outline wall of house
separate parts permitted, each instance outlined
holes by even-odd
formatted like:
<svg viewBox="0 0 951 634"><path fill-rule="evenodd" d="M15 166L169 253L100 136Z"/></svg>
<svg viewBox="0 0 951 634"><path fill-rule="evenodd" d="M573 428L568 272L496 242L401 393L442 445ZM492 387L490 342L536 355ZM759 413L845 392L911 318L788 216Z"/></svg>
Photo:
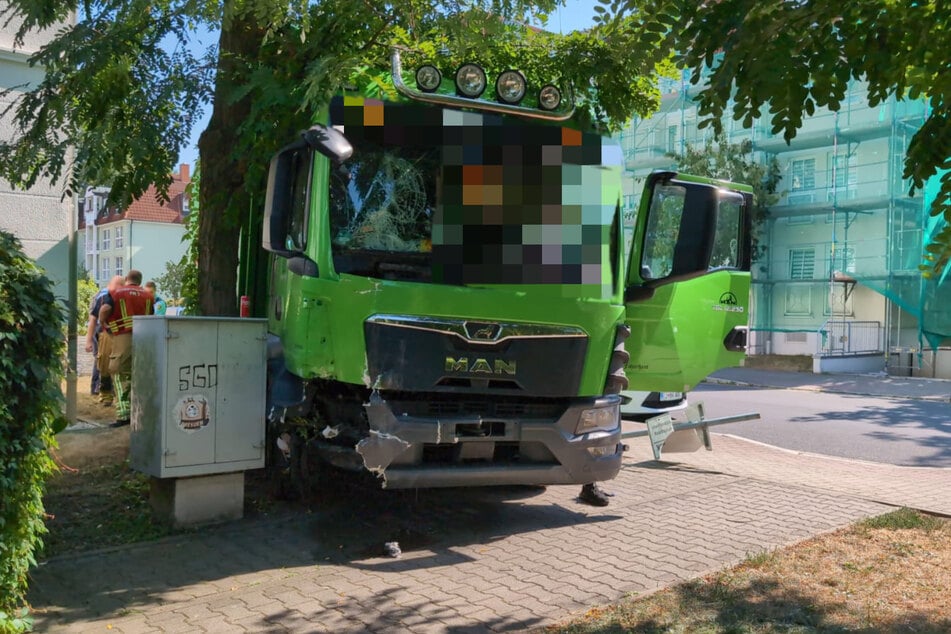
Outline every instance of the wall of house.
<svg viewBox="0 0 951 634"><path fill-rule="evenodd" d="M187 245L181 241L185 230L183 225L179 224L121 220L99 226L97 233L99 242L99 271L91 272L99 285L103 287L110 277L116 274L126 274L131 267L142 271L144 281L158 277L166 272L166 263L171 261L177 263L187 250ZM78 235L79 245L79 263L85 262L85 232L80 231ZM117 259L121 260L122 271L116 271ZM116 238L121 232L121 243L117 245Z"/></svg>
<svg viewBox="0 0 951 634"><path fill-rule="evenodd" d="M68 297L69 265L68 240L73 203L70 198L63 198L63 187L44 179L28 190L17 190L7 181L0 179L0 228L19 237L26 254L44 268L47 275L55 284L55 294L62 298ZM27 58L54 35L54 30L28 36L23 48L14 50L15 23L4 24L5 20L0 20L0 92L13 88L10 94L0 97L0 113L22 95L22 87L37 83L43 79L42 68L29 68ZM11 115L0 118L0 138L11 141L15 136ZM6 8L6 2L0 0L0 8Z"/></svg>
<svg viewBox="0 0 951 634"><path fill-rule="evenodd" d="M129 231L129 258L130 266L141 270L146 281L166 273L166 262L179 262L188 249L188 245L182 241L185 231L184 225L179 224L157 223L136 221L131 224Z"/></svg>

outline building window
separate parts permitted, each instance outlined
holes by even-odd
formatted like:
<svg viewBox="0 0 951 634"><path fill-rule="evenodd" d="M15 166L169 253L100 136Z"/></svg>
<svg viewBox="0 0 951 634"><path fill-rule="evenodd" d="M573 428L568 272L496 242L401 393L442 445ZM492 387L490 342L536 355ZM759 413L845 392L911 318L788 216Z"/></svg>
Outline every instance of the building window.
<svg viewBox="0 0 951 634"><path fill-rule="evenodd" d="M792 160L790 165L791 183L791 191L810 190L815 189L815 158Z"/></svg>
<svg viewBox="0 0 951 634"><path fill-rule="evenodd" d="M124 276L124 264L123 257L117 256L115 259L115 270L114 275Z"/></svg>
<svg viewBox="0 0 951 634"><path fill-rule="evenodd" d="M815 248L802 248L800 249L790 249L789 254L789 278L792 280L810 280L814 278L815 252Z"/></svg>
<svg viewBox="0 0 951 634"><path fill-rule="evenodd" d="M811 303L812 289L810 285L796 284L791 284L786 286L785 303L785 314L803 316L811 315Z"/></svg>
<svg viewBox="0 0 951 634"><path fill-rule="evenodd" d="M112 275L111 267L109 258L105 257L100 259L100 281L103 285L107 283L111 279Z"/></svg>
<svg viewBox="0 0 951 634"><path fill-rule="evenodd" d="M667 148L666 148L668 152L676 152L677 148L677 125L668 126L667 133Z"/></svg>
<svg viewBox="0 0 951 634"><path fill-rule="evenodd" d="M837 271L844 273L854 273L856 269L855 264L855 256L854 247L848 246L835 246L835 254L832 258L831 272Z"/></svg>
<svg viewBox="0 0 951 634"><path fill-rule="evenodd" d="M852 299L853 295L847 284L833 284L828 295L828 300L824 308L824 315L849 317L854 316L854 311Z"/></svg>
<svg viewBox="0 0 951 634"><path fill-rule="evenodd" d="M833 160L835 172L833 181L839 193L846 189L850 190L854 189L857 184L857 174L854 155L836 155Z"/></svg>
<svg viewBox="0 0 951 634"><path fill-rule="evenodd" d="M851 200L855 199L857 194L857 171L854 155L835 155L831 153L828 156L828 165L834 165L833 172L828 175L827 182L833 183L835 187L829 187L826 196L827 202L833 202ZM827 222L832 222L832 216L831 211L827 216Z"/></svg>
<svg viewBox="0 0 951 634"><path fill-rule="evenodd" d="M635 195L631 194L624 194L623 197L623 205L622 210L626 212L632 212L636 210L636 199Z"/></svg>
<svg viewBox="0 0 951 634"><path fill-rule="evenodd" d="M105 251L111 249L111 234L110 229L102 229L101 236L101 250Z"/></svg>
<svg viewBox="0 0 951 634"><path fill-rule="evenodd" d="M123 235L123 227L115 227L115 241L114 245L116 248L120 248L124 246Z"/></svg>

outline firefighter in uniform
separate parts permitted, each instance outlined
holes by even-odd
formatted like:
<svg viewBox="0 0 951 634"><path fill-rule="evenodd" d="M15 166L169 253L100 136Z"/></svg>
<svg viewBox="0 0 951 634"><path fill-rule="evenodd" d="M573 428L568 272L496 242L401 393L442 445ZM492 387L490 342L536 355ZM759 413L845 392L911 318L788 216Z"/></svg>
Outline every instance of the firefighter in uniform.
<svg viewBox="0 0 951 634"><path fill-rule="evenodd" d="M110 426L119 427L130 424L132 353L132 335L133 317L137 315L153 315L153 302L151 293L142 287L142 273L133 269L128 272L124 284L110 293L104 300L99 316L100 322L110 335L112 347L109 358L109 371L112 376L116 408L116 421Z"/></svg>

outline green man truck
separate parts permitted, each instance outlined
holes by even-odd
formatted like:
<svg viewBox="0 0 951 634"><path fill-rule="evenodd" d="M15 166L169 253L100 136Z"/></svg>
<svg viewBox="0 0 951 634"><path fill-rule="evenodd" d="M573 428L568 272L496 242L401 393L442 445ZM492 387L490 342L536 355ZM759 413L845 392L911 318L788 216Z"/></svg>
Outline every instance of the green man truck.
<svg viewBox="0 0 951 634"><path fill-rule="evenodd" d="M626 389L686 392L715 369L738 364L744 353L749 295L751 189L747 187L664 171L649 176L629 241L622 213L623 154L612 140L568 125L573 107L554 83L533 89L518 70L500 73L493 83L477 64L464 64L446 77L433 65L424 65L407 81L397 52L393 58L393 82L400 98L387 101L345 96L332 99L323 120L277 153L271 160L262 231L267 264L244 274L264 280L254 313L268 319L268 460L302 479L320 462L374 473L389 488L534 484L585 484L614 478L622 460L620 393Z"/></svg>

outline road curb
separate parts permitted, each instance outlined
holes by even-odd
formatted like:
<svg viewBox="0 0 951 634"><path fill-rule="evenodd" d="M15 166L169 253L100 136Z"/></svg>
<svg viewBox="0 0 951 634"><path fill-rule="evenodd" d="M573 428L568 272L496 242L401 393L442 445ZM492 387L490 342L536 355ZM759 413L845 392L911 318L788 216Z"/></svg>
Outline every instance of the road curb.
<svg viewBox="0 0 951 634"><path fill-rule="evenodd" d="M706 377L702 383L771 389L780 389L838 394L847 394L870 397L894 399L929 401L943 403L951 403L951 397L939 396L908 395L886 394L864 391L834 389L821 386L790 386L772 385L715 377Z"/></svg>

